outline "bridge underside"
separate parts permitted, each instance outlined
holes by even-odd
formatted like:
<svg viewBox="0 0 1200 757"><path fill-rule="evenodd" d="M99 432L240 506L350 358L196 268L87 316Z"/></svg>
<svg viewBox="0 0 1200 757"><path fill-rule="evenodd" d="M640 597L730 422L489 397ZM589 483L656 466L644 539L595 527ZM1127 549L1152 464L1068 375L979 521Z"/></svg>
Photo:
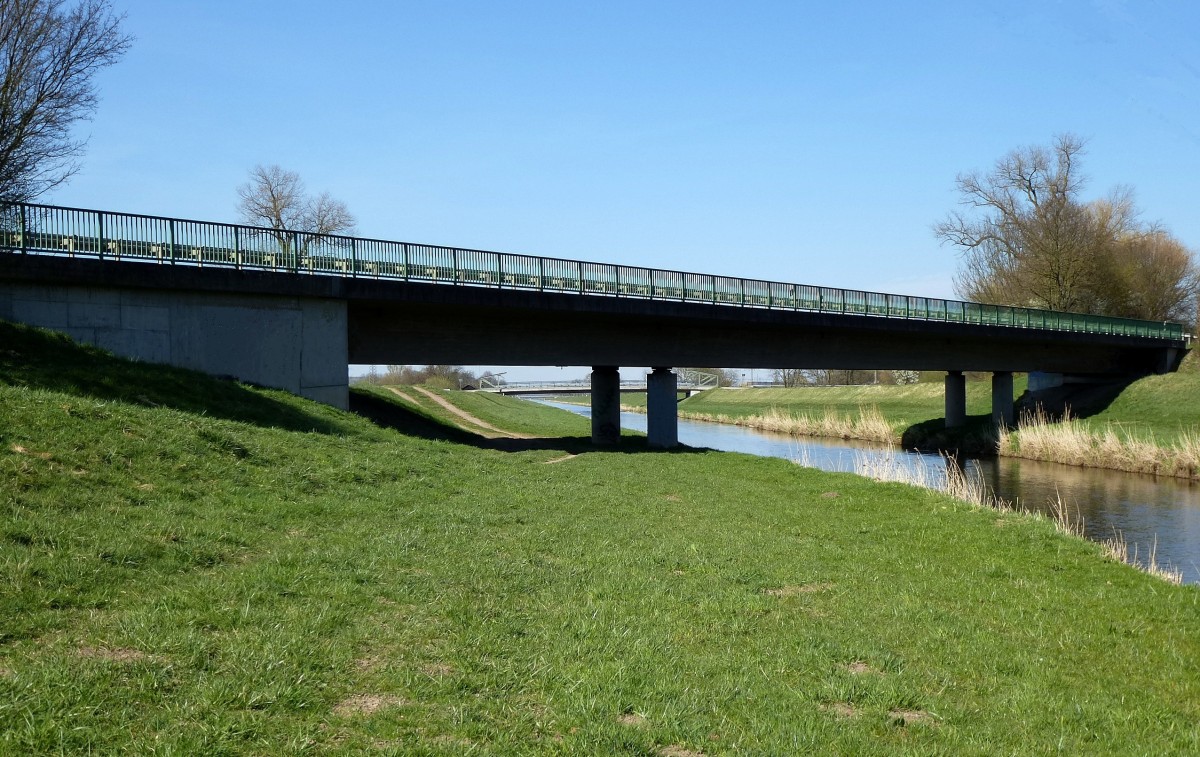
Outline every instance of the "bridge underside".
<svg viewBox="0 0 1200 757"><path fill-rule="evenodd" d="M1170 371L1183 355L1183 345L1129 337L1090 334L1086 336L1064 332L869 317L550 294L466 290L471 301L447 301L444 292L419 292L423 289L443 290L447 288L410 285L417 296L400 300L351 299L348 306L350 362L363 364L416 363L542 365L712 365L742 368L776 368L891 369L1023 372L1037 370L1053 373L1128 376Z"/></svg>

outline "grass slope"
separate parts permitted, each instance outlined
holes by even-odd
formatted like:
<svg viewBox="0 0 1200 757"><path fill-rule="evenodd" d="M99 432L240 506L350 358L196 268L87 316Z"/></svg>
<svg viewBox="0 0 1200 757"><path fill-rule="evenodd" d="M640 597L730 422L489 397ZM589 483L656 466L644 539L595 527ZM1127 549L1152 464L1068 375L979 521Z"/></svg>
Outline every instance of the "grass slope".
<svg viewBox="0 0 1200 757"><path fill-rule="evenodd" d="M243 387L172 369L129 363L42 332L0 325L0 753L351 754L373 749L403 754L1028 753L1186 753L1200 750L1200 591L1163 584L1126 566L1102 560L1095 545L1057 535L1047 521L971 509L929 491L802 469L783 461L709 452L649 453L636 438L617 450L570 457L549 446L514 453L396 431L282 393ZM372 398L400 419L406 409L380 394Z"/></svg>
<svg viewBox="0 0 1200 757"><path fill-rule="evenodd" d="M921 422L945 416L944 386L933 383L921 383L901 386L878 385L826 387L770 388L722 388L699 393L681 403L681 410L709 415L725 415L736 418L759 415L774 407L793 414L824 415L828 409L843 415L857 416L861 408L875 407L898 431ZM967 411L969 415L991 414L990 382L967 382ZM1023 391L1023 383L1016 392Z"/></svg>
<svg viewBox="0 0 1200 757"><path fill-rule="evenodd" d="M1180 371L1169 374L1145 377L1130 385L1104 410L1086 419L1087 425L1094 429L1103 429L1108 426L1117 426L1140 438L1152 438L1160 442L1171 443L1186 435L1197 435L1200 431L1200 377L1196 356L1189 355Z"/></svg>

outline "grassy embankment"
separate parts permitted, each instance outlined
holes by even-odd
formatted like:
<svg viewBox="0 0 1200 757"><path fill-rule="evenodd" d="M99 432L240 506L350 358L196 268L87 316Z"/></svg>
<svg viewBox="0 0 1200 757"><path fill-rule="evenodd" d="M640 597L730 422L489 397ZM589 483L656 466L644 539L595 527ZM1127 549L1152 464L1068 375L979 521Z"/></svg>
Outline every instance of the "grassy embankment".
<svg viewBox="0 0 1200 757"><path fill-rule="evenodd" d="M1149 376L1131 384L1105 408L1085 418L1072 418L1057 423L1041 418L1024 419L1015 432L1000 435L1001 454L1072 464L1200 479L1200 388L1200 358L1193 354L1187 357L1178 372L1159 376Z"/></svg>
<svg viewBox="0 0 1200 757"><path fill-rule="evenodd" d="M956 446L972 449L995 444L990 428L991 401L990 384L986 382L967 382L968 427L950 438L941 433L944 413L944 386L937 383L923 383L899 386L881 385L755 389L751 388L721 389L703 392L680 403L681 417L736 424L764 430L795 435L861 439L923 447ZM1024 378L1017 378L1016 392L1024 391Z"/></svg>
<svg viewBox="0 0 1200 757"><path fill-rule="evenodd" d="M38 331L0 326L0 753L331 753L508 754L939 753L1193 753L1200 749L1200 591L1165 583L1102 557L1098 545L1061 536L1047 520L968 507L935 492L800 468L780 460L707 452L650 453L638 438L603 453L586 447L587 420L573 416L527 415L528 405L515 399L467 400L483 421L574 434L566 439L519 440L507 449L440 424L442 410L426 406L423 418L381 392L356 398L413 432L404 433L276 391L254 389L170 368L130 363Z"/></svg>

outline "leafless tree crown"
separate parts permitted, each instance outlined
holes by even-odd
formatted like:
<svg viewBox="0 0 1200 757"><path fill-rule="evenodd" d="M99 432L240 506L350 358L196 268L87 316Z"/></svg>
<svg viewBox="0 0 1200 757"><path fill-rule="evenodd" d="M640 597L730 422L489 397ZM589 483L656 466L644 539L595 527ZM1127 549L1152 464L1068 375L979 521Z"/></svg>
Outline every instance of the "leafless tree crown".
<svg viewBox="0 0 1200 757"><path fill-rule="evenodd" d="M243 222L249 225L266 227L278 231L285 230L307 232L317 234L352 234L357 223L345 204L326 193L310 197L299 174L274 165L264 167L260 165L250 171L249 181L238 189L239 209Z"/></svg>
<svg viewBox="0 0 1200 757"><path fill-rule="evenodd" d="M78 161L86 142L72 137L71 128L77 121L90 119L98 103L92 79L96 72L117 62L131 44L131 38L121 33L122 16L113 16L107 0L85 0L74 6L65 8L62 0L0 0L0 191L0 202L29 201L68 180L78 169Z"/></svg>
<svg viewBox="0 0 1200 757"><path fill-rule="evenodd" d="M1162 228L1141 224L1131 190L1119 187L1103 199L1085 203L1079 196L1086 182L1078 170L1085 143L1073 134L1058 135L1049 148L1037 146L1014 150L999 160L990 172L961 174L955 182L966 210L953 212L933 229L940 240L959 248L963 261L954 281L960 296L978 302L1161 320L1189 321L1196 313L1197 275L1192 253Z"/></svg>

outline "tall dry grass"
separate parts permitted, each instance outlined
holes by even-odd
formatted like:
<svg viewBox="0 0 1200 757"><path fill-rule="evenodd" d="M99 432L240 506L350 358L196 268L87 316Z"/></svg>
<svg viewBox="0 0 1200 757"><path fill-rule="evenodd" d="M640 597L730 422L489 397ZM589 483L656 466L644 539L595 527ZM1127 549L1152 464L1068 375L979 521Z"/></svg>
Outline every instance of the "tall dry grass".
<svg viewBox="0 0 1200 757"><path fill-rule="evenodd" d="M1054 422L1039 409L1036 413L1023 415L1015 430L1001 430L998 451L1003 455L1081 466L1200 479L1200 435L1192 433L1182 435L1175 443L1167 445L1157 444L1152 435L1138 436L1119 426L1110 424L1102 430L1094 430L1068 415L1060 422Z"/></svg>
<svg viewBox="0 0 1200 757"><path fill-rule="evenodd" d="M843 415L832 409L827 409L822 417L803 413L795 415L774 406L762 414L734 418L725 414L712 415L681 412L679 417L736 425L754 429L797 436L825 437L862 440L889 443L899 443L900 434L882 415L876 406L870 406L860 410L857 417L847 414Z"/></svg>
<svg viewBox="0 0 1200 757"><path fill-rule="evenodd" d="M952 457L943 454L941 466L932 466L923 458L908 458L901 453L878 455L857 455L855 462L855 472L878 481L891 481L944 491L952 497L972 505L1007 512L1021 513L1033 517L1048 517L1061 534L1086 540L1084 519L1077 510L1069 507L1058 494L1049 504L1049 516L995 496L981 480L971 475ZM1182 571L1166 566L1160 566L1156 560L1156 544L1144 560L1140 560L1136 547L1131 555L1122 533L1115 530L1113 536L1099 543L1105 558L1129 565L1175 585L1181 584L1183 579Z"/></svg>

